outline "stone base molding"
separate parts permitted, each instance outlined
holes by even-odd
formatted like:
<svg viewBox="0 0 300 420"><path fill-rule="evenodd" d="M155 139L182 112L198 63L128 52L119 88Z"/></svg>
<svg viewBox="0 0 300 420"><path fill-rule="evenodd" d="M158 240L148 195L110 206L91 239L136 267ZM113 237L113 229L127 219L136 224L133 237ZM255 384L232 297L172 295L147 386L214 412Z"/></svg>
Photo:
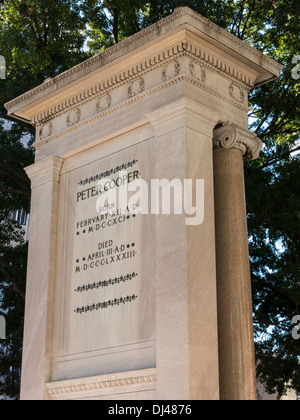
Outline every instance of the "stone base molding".
<svg viewBox="0 0 300 420"><path fill-rule="evenodd" d="M109 395L124 394L131 392L148 392L156 389L156 369L148 369L144 370L107 375L56 382L48 383L47 382L46 387L50 400L69 399L85 399L87 396L100 399L109 397Z"/></svg>

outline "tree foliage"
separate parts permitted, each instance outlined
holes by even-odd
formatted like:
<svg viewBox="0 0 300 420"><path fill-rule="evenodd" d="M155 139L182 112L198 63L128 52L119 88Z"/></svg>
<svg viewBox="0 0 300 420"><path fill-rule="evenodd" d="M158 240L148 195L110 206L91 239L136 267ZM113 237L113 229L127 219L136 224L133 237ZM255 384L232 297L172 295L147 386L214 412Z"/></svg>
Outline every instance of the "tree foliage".
<svg viewBox="0 0 300 420"><path fill-rule="evenodd" d="M5 380L4 384L0 384L0 396L18 399L20 391L20 371L21 361L26 273L27 247L19 226L11 220L12 212L22 209L29 213L30 203L30 182L23 169L34 162L34 154L31 146L33 139L34 131L33 127L24 123L12 122L4 107L5 103L40 84L48 77L52 77L84 60L88 55L83 48L85 40L85 20L82 15L79 3L71 0L49 0L45 1L31 0L6 0L0 2L0 55L5 57L7 69L6 80L0 80L0 250L0 311L5 316L7 324L7 338L0 350L0 377L4 376Z"/></svg>
<svg viewBox="0 0 300 420"><path fill-rule="evenodd" d="M253 162L245 162L250 254L253 286L254 320L259 375L267 384L269 391L284 394L288 385L300 390L299 360L300 342L292 338L292 317L299 315L300 295L300 275L299 270L300 248L300 197L299 132L300 120L300 82L292 77L292 58L299 53L299 0L182 0L134 0L0 0L0 54L7 59L7 80L0 80L0 143L0 283L1 302L0 310L6 314L10 333L4 350L0 351L0 375L7 374L6 388L0 386L0 394L5 393L11 397L18 397L19 385L16 373L20 366L24 301L27 244L23 243L19 230L10 219L11 212L23 208L29 212L30 196L30 185L23 169L34 161L31 145L34 133L32 127L18 123L10 123L4 108L4 103L76 64L135 33L173 12L177 7L188 6L285 66L279 80L255 89L250 96L250 118L251 127L263 141L265 146L260 158ZM18 246L12 247L12 238Z"/></svg>

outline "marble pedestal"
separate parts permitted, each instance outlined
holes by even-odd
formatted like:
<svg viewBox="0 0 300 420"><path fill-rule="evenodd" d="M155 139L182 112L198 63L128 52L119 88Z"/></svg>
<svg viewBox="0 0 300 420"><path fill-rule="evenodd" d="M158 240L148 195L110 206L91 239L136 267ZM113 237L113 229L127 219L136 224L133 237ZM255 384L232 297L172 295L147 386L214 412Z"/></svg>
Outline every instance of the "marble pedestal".
<svg viewBox="0 0 300 420"><path fill-rule="evenodd" d="M248 129L248 91L254 87L277 78L281 66L187 8L181 8L169 17L53 79L7 104L8 114L36 125L36 163L26 170L32 182L32 202L22 377L22 399L175 399L250 399L254 397L253 383L254 371L250 284L242 168L243 154L253 159L259 155L261 143ZM186 214L177 214L175 203L168 214L138 214L133 207L126 213L118 213L113 200L99 208L100 188L120 188L123 181L120 171L127 171L127 181L144 180L149 184L154 179L203 181L203 216L198 225L189 225Z"/></svg>

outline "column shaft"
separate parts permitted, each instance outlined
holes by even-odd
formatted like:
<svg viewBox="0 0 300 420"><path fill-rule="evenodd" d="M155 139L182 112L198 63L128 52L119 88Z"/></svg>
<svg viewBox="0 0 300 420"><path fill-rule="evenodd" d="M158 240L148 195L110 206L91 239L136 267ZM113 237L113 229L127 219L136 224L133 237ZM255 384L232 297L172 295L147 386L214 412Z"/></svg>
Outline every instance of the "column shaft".
<svg viewBox="0 0 300 420"><path fill-rule="evenodd" d="M218 327L220 382L220 392L222 400L254 400L256 396L255 385L255 367L252 312L252 301L249 260L248 240L245 201L243 161L243 152L237 148L215 148L214 153L215 212L216 233L217 280L218 300Z"/></svg>

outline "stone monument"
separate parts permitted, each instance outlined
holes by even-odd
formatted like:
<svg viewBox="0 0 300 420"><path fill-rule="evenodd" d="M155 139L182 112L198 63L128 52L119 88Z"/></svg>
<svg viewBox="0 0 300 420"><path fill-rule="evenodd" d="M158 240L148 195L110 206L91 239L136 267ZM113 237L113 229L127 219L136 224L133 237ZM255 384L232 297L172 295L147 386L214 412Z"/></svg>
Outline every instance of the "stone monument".
<svg viewBox="0 0 300 420"><path fill-rule="evenodd" d="M258 157L262 145L260 140L248 130L248 91L278 77L281 66L188 8L180 8L167 18L97 55L7 104L8 114L36 126L36 163L26 170L32 182L32 200L21 398L26 399L154 399L186 400L255 399L255 370L251 302L251 292L243 174L243 156L252 159ZM145 185L164 187L163 194L145 191ZM168 198L184 190L182 202L171 200L167 211ZM192 185L192 199L188 207L186 188ZM121 194L140 194L138 200L124 198Z"/></svg>

